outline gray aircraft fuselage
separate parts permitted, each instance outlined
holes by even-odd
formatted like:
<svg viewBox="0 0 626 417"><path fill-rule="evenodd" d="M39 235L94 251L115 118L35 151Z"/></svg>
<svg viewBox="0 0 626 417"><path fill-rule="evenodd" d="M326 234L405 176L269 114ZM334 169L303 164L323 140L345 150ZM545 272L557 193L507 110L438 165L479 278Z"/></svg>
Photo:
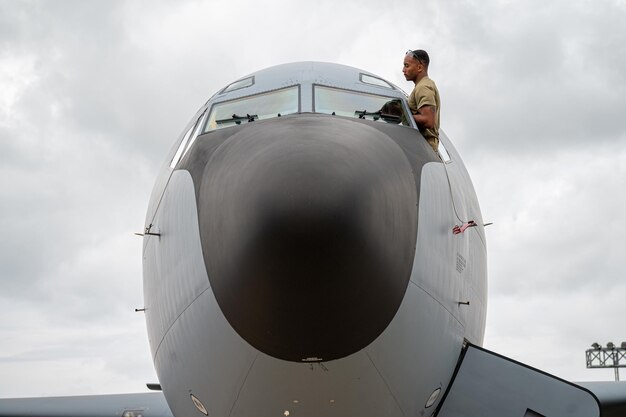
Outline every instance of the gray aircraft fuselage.
<svg viewBox="0 0 626 417"><path fill-rule="evenodd" d="M483 223L474 189L459 155L443 132L436 153L420 134L409 111L405 93L392 84L368 72L337 64L305 62L275 66L239 79L219 91L203 105L175 143L156 182L147 213L143 251L145 312L152 354L163 393L0 399L0 417L313 417L623 417L626 413L626 383L589 383L577 385L482 348L486 308L486 249Z"/></svg>
<svg viewBox="0 0 626 417"><path fill-rule="evenodd" d="M143 253L145 312L153 359L165 397L175 416L260 417L376 416L389 417L432 415L451 380L465 342L482 345L485 324L487 284L485 238L482 217L472 183L460 157L442 131L440 153L435 153L419 132L409 112L405 94L398 87L366 71L337 64L306 62L275 66L244 77L216 93L198 110L171 150L156 182L147 214ZM466 225L472 220L476 226L455 234L454 227Z"/></svg>

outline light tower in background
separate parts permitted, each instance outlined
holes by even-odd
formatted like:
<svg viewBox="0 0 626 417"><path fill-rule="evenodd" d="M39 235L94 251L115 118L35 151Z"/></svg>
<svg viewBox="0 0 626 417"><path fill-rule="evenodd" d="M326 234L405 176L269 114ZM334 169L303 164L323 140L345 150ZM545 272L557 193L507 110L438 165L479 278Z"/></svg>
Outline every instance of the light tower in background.
<svg viewBox="0 0 626 417"><path fill-rule="evenodd" d="M620 347L615 346L612 342L608 342L605 348L597 343L593 343L591 349L586 350L586 368L614 368L615 376L615 380L619 382L619 368L626 367L626 342L622 342Z"/></svg>

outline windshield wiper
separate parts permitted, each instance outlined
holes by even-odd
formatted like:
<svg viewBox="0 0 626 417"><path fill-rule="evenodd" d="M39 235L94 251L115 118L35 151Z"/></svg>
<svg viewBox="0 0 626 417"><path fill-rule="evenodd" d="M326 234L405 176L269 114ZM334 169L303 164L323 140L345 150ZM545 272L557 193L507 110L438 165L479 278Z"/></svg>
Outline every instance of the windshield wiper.
<svg viewBox="0 0 626 417"><path fill-rule="evenodd" d="M372 117L373 120L376 121L382 118L385 121L390 122L394 122L398 123L402 120L400 116L391 114L383 113L380 111L373 112L369 112L366 110L360 111L358 110L353 113L356 115L358 115L359 119L365 119L367 115L367 117Z"/></svg>
<svg viewBox="0 0 626 417"><path fill-rule="evenodd" d="M238 116L237 114L233 114L230 118L216 120L216 124L219 125L230 123L234 123L238 125L240 125L242 121L252 122L256 120L258 120L258 115L253 115L247 114L244 116Z"/></svg>

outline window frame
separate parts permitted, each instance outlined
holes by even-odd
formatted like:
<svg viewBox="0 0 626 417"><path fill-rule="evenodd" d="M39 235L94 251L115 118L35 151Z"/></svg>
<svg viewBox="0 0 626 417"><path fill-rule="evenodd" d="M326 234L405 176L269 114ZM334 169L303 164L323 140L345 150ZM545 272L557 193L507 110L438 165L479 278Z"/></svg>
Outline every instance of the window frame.
<svg viewBox="0 0 626 417"><path fill-rule="evenodd" d="M222 89L218 94L220 95L228 93L253 86L255 83L255 76L249 76L240 79L231 83ZM251 80L250 84L244 85L234 88L231 89L231 85L232 86L250 79Z"/></svg>
<svg viewBox="0 0 626 417"><path fill-rule="evenodd" d="M324 88L352 93L382 97L392 99L397 99L401 100L403 108L408 120L410 120L409 125L398 124L398 126L417 128L415 123L414 118L410 117L411 113L408 104L407 98L403 96L400 97L374 93L333 86L326 85L317 83L312 83L312 109L313 113L328 114L326 113L316 112L316 103L315 88L318 86Z"/></svg>
<svg viewBox="0 0 626 417"><path fill-rule="evenodd" d="M226 100L213 103L211 105L207 112L207 118L203 121L203 125L199 132L202 132L198 135L204 135L221 129L215 129L207 130L207 125L214 110L216 106L236 101L240 101L254 97L258 96L267 95L267 94L290 89L296 87L297 89L297 113L301 113L301 84L294 84L274 89L267 90L249 95L233 98L229 100ZM269 120L267 119L260 119L263 120ZM229 127L234 127L232 126L226 126Z"/></svg>
<svg viewBox="0 0 626 417"><path fill-rule="evenodd" d="M361 83L373 86L390 89L392 90L396 90L392 84L385 80L379 77L368 74L362 73L359 74L359 79ZM386 85L380 84L378 84L370 82L364 80L364 77L368 77L373 79L378 80L385 84Z"/></svg>
<svg viewBox="0 0 626 417"><path fill-rule="evenodd" d="M194 133L195 133L199 124L205 115L207 111L206 108L203 112L189 128L185 133L177 150L172 159L170 163L170 168L174 169L182 159L188 150L188 144L194 141L190 139Z"/></svg>
<svg viewBox="0 0 626 417"><path fill-rule="evenodd" d="M444 164L449 164L453 162L453 161L445 145L441 139L441 134L439 138L438 153L441 159ZM441 151L443 148L443 154Z"/></svg>

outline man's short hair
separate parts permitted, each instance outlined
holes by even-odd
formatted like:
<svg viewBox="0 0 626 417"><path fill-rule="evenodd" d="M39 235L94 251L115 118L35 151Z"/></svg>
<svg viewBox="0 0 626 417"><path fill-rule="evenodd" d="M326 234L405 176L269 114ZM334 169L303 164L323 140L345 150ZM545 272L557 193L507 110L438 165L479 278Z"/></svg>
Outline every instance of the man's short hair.
<svg viewBox="0 0 626 417"><path fill-rule="evenodd" d="M430 61L428 53L423 50L419 49L417 50L412 50L411 52L413 57L417 60L423 63L427 66L428 66Z"/></svg>

